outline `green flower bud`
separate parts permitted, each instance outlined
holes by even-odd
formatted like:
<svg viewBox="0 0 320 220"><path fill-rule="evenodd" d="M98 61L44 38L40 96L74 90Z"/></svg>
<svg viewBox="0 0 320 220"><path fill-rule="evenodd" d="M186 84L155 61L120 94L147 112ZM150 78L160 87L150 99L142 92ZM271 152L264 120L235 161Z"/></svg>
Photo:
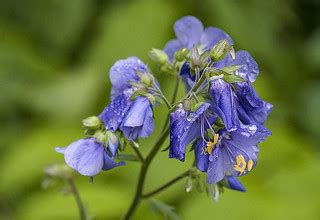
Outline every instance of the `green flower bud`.
<svg viewBox="0 0 320 220"><path fill-rule="evenodd" d="M179 49L174 55L176 61L181 62L187 59L188 58L188 54L189 52L187 48L181 48L183 49Z"/></svg>
<svg viewBox="0 0 320 220"><path fill-rule="evenodd" d="M192 108L192 101L188 99L187 99L186 100L185 99L183 103L183 107L186 111L190 111Z"/></svg>
<svg viewBox="0 0 320 220"><path fill-rule="evenodd" d="M210 58L214 61L218 61L223 59L226 55L228 53L232 50L232 47L226 39L219 41L211 50L210 54Z"/></svg>
<svg viewBox="0 0 320 220"><path fill-rule="evenodd" d="M99 129L101 127L102 123L100 119L96 116L93 116L89 117L85 119L82 121L83 125L85 128L94 129Z"/></svg>
<svg viewBox="0 0 320 220"><path fill-rule="evenodd" d="M149 56L151 60L160 65L162 65L166 63L167 61L168 63L168 55L162 50L156 48L152 48L151 52L150 50L149 52Z"/></svg>

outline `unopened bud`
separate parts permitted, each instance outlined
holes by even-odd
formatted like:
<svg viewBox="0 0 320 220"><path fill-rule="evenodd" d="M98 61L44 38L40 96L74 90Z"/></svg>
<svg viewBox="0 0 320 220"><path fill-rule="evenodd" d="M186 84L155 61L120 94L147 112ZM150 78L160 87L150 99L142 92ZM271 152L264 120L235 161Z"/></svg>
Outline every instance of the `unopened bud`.
<svg viewBox="0 0 320 220"><path fill-rule="evenodd" d="M223 59L226 55L228 53L232 50L232 47L226 39L219 41L211 50L210 54L210 58L214 61L218 61Z"/></svg>
<svg viewBox="0 0 320 220"><path fill-rule="evenodd" d="M180 62L186 60L189 52L187 48L181 48L183 49L179 49L174 55L176 61Z"/></svg>
<svg viewBox="0 0 320 220"><path fill-rule="evenodd" d="M100 119L96 116L93 116L89 117L85 119L82 121L83 125L85 128L94 129L99 129L101 127L102 123Z"/></svg>
<svg viewBox="0 0 320 220"><path fill-rule="evenodd" d="M196 46L194 46L191 51L190 55L190 59L191 65L193 68L198 67L202 66L201 65L201 57L198 50Z"/></svg>
<svg viewBox="0 0 320 220"><path fill-rule="evenodd" d="M168 60L168 55L162 50L156 48L152 48L152 49L149 53L149 55L150 59L156 63L161 65L165 64Z"/></svg>

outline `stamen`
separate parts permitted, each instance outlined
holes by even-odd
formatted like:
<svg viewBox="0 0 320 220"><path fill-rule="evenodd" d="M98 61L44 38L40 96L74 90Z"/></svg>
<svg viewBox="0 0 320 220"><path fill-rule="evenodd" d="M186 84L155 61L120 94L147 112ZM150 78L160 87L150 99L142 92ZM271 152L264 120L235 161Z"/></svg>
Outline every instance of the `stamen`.
<svg viewBox="0 0 320 220"><path fill-rule="evenodd" d="M247 164L247 170L250 171L252 170L253 165L253 161L250 159Z"/></svg>
<svg viewBox="0 0 320 220"><path fill-rule="evenodd" d="M247 163L246 162L244 157L242 157L244 156L240 154L236 156L236 163L233 168L236 171L240 172L240 175L242 175L245 171Z"/></svg>
<svg viewBox="0 0 320 220"><path fill-rule="evenodd" d="M210 155L211 155L213 150L215 146L218 142L219 135L216 133L215 133L213 138L213 142L209 141L208 143L207 141L206 149L205 147L207 153Z"/></svg>

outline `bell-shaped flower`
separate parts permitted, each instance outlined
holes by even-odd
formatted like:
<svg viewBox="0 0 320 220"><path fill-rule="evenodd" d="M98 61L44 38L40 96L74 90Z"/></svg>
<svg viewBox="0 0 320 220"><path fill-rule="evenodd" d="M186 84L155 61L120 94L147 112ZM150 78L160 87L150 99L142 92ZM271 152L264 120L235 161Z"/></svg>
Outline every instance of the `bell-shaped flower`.
<svg viewBox="0 0 320 220"><path fill-rule="evenodd" d="M212 111L218 115L222 120L227 131L232 131L237 129L237 128L240 124L239 119L237 113L235 97L234 93L233 93L231 85L227 83L222 79L218 78L210 80L210 93L211 101L210 99Z"/></svg>
<svg viewBox="0 0 320 220"><path fill-rule="evenodd" d="M215 121L216 117L211 114L209 109L211 105L208 103L204 103L198 107L194 112L189 112L185 110L181 105L176 110L176 111L170 114L170 148L169 157L178 159L184 162L186 149L189 144L193 141L201 136L208 127Z"/></svg>
<svg viewBox="0 0 320 220"><path fill-rule="evenodd" d="M154 123L152 106L147 97L139 96L132 100L131 97L137 89L132 85L133 83L140 84L146 83L142 80L149 79L151 82L150 76L147 72L147 66L142 61L135 57L130 57L126 59L117 61L110 69L110 80L112 85L111 96L111 102L103 111L99 116L99 117L104 123L107 129L114 131L120 129L129 140L134 140L140 137L146 138L152 134L154 127ZM154 86L158 86L156 81L152 81Z"/></svg>
<svg viewBox="0 0 320 220"><path fill-rule="evenodd" d="M84 138L71 143L68 147L64 148L56 148L56 151L64 154L65 161L67 165L75 170L81 174L85 176L93 176L97 174L102 170L107 170L111 169L115 167L124 165L124 162L120 162L118 163L113 160L113 156L109 155L104 146L104 144L97 142L96 138ZM118 143L117 139L109 138L108 142L109 148L113 154L118 147Z"/></svg>

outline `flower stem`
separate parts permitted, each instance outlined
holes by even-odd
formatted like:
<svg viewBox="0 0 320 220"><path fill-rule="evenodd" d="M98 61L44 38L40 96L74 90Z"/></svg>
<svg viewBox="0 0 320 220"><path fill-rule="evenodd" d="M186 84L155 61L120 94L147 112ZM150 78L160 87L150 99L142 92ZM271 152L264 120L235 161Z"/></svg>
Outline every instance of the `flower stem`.
<svg viewBox="0 0 320 220"><path fill-rule="evenodd" d="M142 154L137 147L133 146L132 147L139 159L142 164L144 164L145 160Z"/></svg>
<svg viewBox="0 0 320 220"><path fill-rule="evenodd" d="M124 217L124 220L128 220L130 219L137 208L140 202L143 198L143 189L147 172L150 165L153 159L160 149L164 142L168 136L170 130L168 125L169 123L169 113L164 124L163 129L161 134L156 141L154 146L147 156L143 159L143 163L141 165L139 177L134 198L127 212ZM171 103L174 103L176 99L178 91L179 83L180 80L178 75L177 75L173 94ZM169 109L171 108L171 105L167 99L166 99L163 94L162 97ZM136 151L137 154L140 159L138 152ZM137 150L139 149L135 149L133 150Z"/></svg>
<svg viewBox="0 0 320 220"><path fill-rule="evenodd" d="M71 190L72 194L74 197L76 201L78 207L80 218L82 220L88 220L85 208L81 199L77 188L72 178L68 178L67 180Z"/></svg>
<svg viewBox="0 0 320 220"><path fill-rule="evenodd" d="M129 220L133 214L140 202L142 198L142 193L148 168L154 157L157 153L166 139L169 133L169 128L167 125L167 127L158 138L154 146L150 152L145 159L145 163L141 165L138 183L137 182L136 192L133 200L124 218L125 220Z"/></svg>
<svg viewBox="0 0 320 220"><path fill-rule="evenodd" d="M187 171L181 174L168 182L156 189L148 193L142 195L142 198L147 198L151 197L156 194L160 192L169 187L180 180L181 180L186 177L190 174L190 170L187 170Z"/></svg>

